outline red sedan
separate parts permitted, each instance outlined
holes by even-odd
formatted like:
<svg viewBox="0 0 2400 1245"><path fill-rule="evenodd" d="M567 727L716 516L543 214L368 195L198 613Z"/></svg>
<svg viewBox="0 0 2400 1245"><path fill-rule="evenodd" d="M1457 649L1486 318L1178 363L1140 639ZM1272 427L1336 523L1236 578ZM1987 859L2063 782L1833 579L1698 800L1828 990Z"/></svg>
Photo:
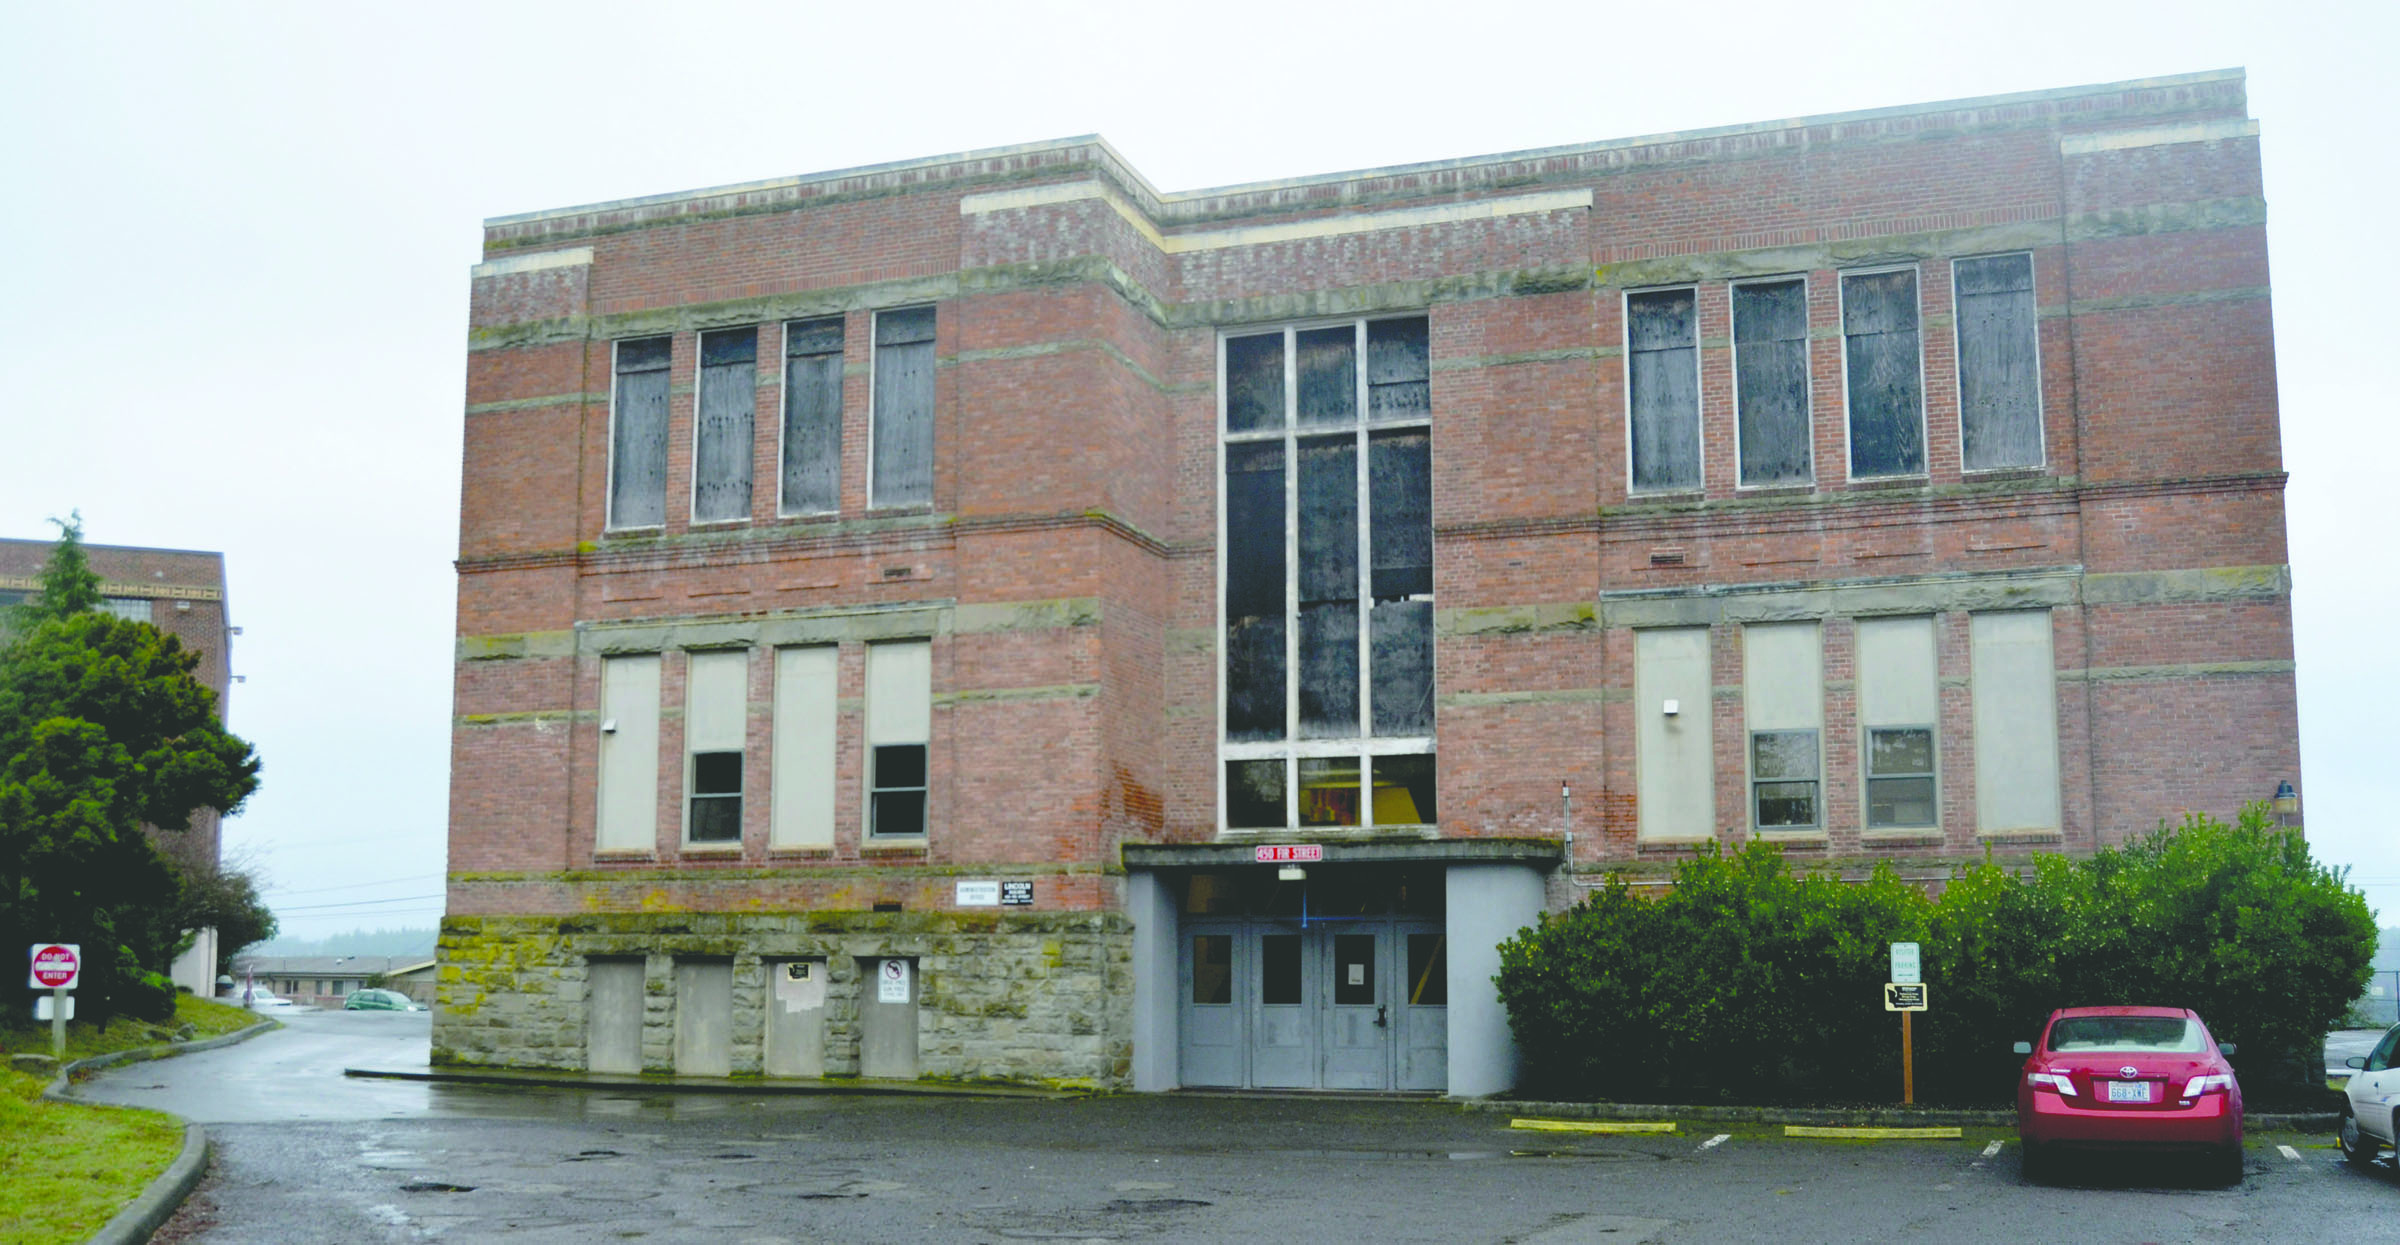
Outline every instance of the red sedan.
<svg viewBox="0 0 2400 1245"><path fill-rule="evenodd" d="M2230 1185L2242 1179L2243 1099L2228 1059L2235 1047L2217 1043L2199 1017L2188 1009L2118 1006L2061 1009L2053 1013L2038 1043L2017 1043L2017 1052L2028 1055L2017 1091L2018 1122L2027 1176L2043 1176L2057 1153L2067 1150L2189 1150L2204 1156L2213 1175Z"/></svg>

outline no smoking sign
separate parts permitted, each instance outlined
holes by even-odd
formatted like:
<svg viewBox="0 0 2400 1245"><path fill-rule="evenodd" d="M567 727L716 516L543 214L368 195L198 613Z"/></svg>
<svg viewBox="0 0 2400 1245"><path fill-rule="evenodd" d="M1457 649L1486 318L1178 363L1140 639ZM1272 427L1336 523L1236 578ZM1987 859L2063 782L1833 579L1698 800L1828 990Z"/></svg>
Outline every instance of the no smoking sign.
<svg viewBox="0 0 2400 1245"><path fill-rule="evenodd" d="M34 944L31 950L31 964L30 987L38 989L74 989L78 983L80 971L80 949L78 944L45 944Z"/></svg>

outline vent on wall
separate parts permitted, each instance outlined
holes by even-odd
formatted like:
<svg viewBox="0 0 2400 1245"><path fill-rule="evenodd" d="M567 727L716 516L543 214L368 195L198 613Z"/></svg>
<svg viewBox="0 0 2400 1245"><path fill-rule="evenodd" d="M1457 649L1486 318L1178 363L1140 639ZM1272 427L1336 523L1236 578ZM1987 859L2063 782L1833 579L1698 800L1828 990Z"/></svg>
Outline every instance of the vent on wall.
<svg viewBox="0 0 2400 1245"><path fill-rule="evenodd" d="M1652 550L1649 556L1649 563L1654 566L1680 566L1686 564L1686 555L1684 550L1677 548L1661 548Z"/></svg>

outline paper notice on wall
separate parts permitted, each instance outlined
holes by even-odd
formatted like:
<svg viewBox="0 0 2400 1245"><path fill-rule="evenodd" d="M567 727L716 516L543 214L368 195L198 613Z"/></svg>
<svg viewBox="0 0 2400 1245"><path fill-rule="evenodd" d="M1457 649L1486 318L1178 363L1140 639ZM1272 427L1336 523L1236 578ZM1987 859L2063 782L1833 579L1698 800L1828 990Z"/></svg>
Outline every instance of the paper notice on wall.
<svg viewBox="0 0 2400 1245"><path fill-rule="evenodd" d="M961 880L956 883L956 904L961 907L976 906L997 906L1001 901L1000 883L995 880Z"/></svg>
<svg viewBox="0 0 2400 1245"><path fill-rule="evenodd" d="M1347 970L1347 984L1352 987L1365 985L1365 965L1361 963L1353 963L1346 966Z"/></svg>
<svg viewBox="0 0 2400 1245"><path fill-rule="evenodd" d="M825 992L825 975L823 963L817 961L799 960L784 962L773 975L773 989L776 1002L785 1013L793 1013L823 1008Z"/></svg>
<svg viewBox="0 0 2400 1245"><path fill-rule="evenodd" d="M909 962L898 957L881 960L878 972L878 1002L907 1004L910 1000Z"/></svg>

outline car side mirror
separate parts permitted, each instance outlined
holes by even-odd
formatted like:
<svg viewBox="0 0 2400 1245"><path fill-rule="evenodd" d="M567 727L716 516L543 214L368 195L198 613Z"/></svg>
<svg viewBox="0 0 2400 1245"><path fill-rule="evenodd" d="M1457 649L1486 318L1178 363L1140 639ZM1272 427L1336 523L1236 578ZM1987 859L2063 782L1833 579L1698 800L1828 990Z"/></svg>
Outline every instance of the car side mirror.
<svg viewBox="0 0 2400 1245"><path fill-rule="evenodd" d="M2352 1056L2345 1060L2346 1066L2353 1069L2363 1070L2366 1065L2366 1058L2362 1056Z"/></svg>
<svg viewBox="0 0 2400 1245"><path fill-rule="evenodd" d="M2228 1057L2235 1055L2238 1050L2237 1044L2229 1042L2220 1042L2219 1049L2222 1054Z"/></svg>
<svg viewBox="0 0 2400 1245"><path fill-rule="evenodd" d="M2032 1044L2028 1041L2019 1041L2014 1043L2012 1049L2015 1054L2022 1055L2030 1055L2032 1051Z"/></svg>

